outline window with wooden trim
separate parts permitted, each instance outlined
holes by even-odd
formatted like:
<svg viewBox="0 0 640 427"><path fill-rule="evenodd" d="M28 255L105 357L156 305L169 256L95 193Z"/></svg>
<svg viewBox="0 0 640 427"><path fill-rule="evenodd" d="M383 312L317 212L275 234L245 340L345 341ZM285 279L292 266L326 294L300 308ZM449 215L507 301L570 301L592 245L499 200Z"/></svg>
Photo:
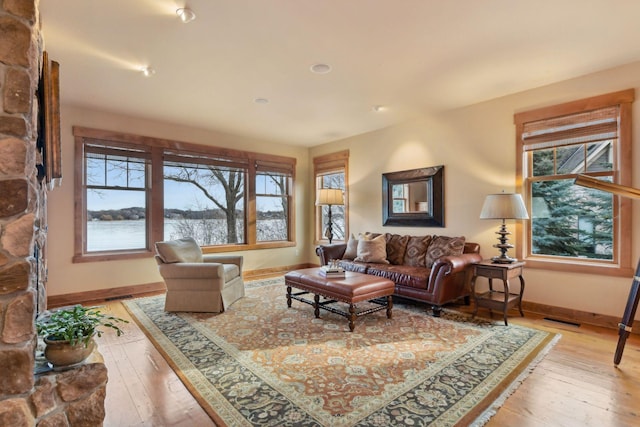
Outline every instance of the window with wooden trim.
<svg viewBox="0 0 640 427"><path fill-rule="evenodd" d="M296 162L294 158L239 151L84 128L73 127L76 143L76 164L81 165L76 175L75 262L150 256L156 241L192 237L202 246L204 252L214 252L294 246L295 242L292 187L294 182Z"/></svg>
<svg viewBox="0 0 640 427"><path fill-rule="evenodd" d="M348 170L349 150L342 151L313 158L315 182L313 200L316 200L318 189L325 188L341 189L344 193L344 205L332 205L331 219L332 225L332 233L333 237L332 242L346 241L349 235L348 222ZM328 221L328 213L329 206L315 206L315 239L316 243L328 243L328 238L325 234Z"/></svg>
<svg viewBox="0 0 640 427"><path fill-rule="evenodd" d="M606 192L574 185L574 180L580 173L602 180L626 185L630 185L631 169L630 159L631 141L630 137L631 121L630 108L635 94L629 90L514 115L517 132L517 166L522 185L518 189L525 198L531 218L520 227L521 237L517 250L520 257L526 259L529 266L571 271L626 275L631 271L630 257L630 202Z"/></svg>
<svg viewBox="0 0 640 427"><path fill-rule="evenodd" d="M117 250L145 250L149 247L147 241L148 227L148 206L149 190L148 181L150 162L150 153L137 149L106 145L96 142L88 142L84 147L83 171L85 178L86 220L85 225L85 239L83 239L83 251L87 253Z"/></svg>

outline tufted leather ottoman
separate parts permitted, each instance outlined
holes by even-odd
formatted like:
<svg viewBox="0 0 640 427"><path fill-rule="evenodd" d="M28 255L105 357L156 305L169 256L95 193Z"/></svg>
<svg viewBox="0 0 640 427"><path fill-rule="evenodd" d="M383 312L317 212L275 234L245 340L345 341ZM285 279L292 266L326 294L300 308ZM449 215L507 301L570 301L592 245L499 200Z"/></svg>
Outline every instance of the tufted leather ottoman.
<svg viewBox="0 0 640 427"><path fill-rule="evenodd" d="M311 268L307 269L297 270L285 274L285 284L287 288L287 304L290 308L294 299L313 306L315 317L319 318L320 309L326 310L345 317L349 320L350 331L354 330L356 317L382 310L386 308L387 318L392 319L392 296L395 290L395 285L393 281L383 278L370 275L347 271L344 278L328 278L320 275L320 268ZM374 307L358 311L355 304L367 301L374 303ZM332 306L337 302L343 302L349 304L348 313ZM310 293L314 295L313 301L302 296ZM302 291L293 293L292 287ZM320 301L321 296L326 299Z"/></svg>

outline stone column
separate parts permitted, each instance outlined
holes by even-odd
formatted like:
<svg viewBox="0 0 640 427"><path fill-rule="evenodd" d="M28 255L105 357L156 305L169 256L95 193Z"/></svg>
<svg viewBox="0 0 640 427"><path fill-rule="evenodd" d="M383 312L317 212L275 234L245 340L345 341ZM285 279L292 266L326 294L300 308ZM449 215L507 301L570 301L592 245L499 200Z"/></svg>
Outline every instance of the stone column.
<svg viewBox="0 0 640 427"><path fill-rule="evenodd" d="M34 261L33 257L37 218L45 211L39 199L41 192L36 170L37 108L36 91L38 83L42 46L37 9L39 0L0 0L0 104L0 364L2 371L0 378L0 425L30 425L33 418L29 409L28 396L34 386L34 352L36 337L34 324L36 295Z"/></svg>

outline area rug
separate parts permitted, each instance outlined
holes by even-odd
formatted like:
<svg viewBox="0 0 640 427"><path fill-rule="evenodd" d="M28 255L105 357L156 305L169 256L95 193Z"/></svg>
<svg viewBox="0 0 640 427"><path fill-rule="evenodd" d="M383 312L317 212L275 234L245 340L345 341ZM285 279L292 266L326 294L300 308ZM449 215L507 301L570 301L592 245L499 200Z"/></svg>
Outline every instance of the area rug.
<svg viewBox="0 0 640 427"><path fill-rule="evenodd" d="M484 424L506 398L522 381L559 337L544 331L478 319L450 310L444 310L440 318L431 317L424 305L395 304L392 319L387 319L385 311L370 314L357 319L354 332L350 332L346 318L323 311L316 320L311 306L294 300L291 309L286 306L286 288L282 278L246 283L247 294L221 314L167 313L163 311L164 295L124 301L125 306L216 424L223 426L428 426L463 426Z"/></svg>

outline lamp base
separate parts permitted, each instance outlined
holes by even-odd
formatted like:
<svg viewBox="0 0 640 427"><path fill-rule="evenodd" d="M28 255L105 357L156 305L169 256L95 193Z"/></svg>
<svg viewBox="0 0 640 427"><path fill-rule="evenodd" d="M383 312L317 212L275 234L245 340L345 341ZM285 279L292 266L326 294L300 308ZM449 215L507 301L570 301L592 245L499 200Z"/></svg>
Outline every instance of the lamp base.
<svg viewBox="0 0 640 427"><path fill-rule="evenodd" d="M500 243L492 246L500 250L500 255L492 258L492 263L501 264L509 264L517 261L517 259L509 257L507 254L508 249L515 247L512 244L508 243L508 239L507 236L511 234L506 228L505 221L503 218L500 229L495 233L499 235L498 241L499 239Z"/></svg>
<svg viewBox="0 0 640 427"><path fill-rule="evenodd" d="M517 259L508 257L509 256L496 256L492 258L491 257L492 263L501 264L509 264L518 261Z"/></svg>

